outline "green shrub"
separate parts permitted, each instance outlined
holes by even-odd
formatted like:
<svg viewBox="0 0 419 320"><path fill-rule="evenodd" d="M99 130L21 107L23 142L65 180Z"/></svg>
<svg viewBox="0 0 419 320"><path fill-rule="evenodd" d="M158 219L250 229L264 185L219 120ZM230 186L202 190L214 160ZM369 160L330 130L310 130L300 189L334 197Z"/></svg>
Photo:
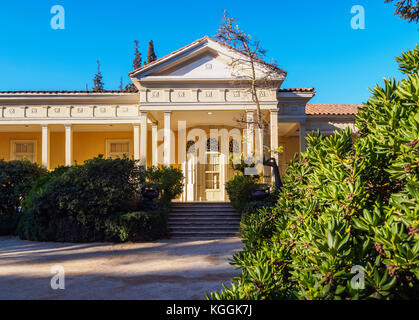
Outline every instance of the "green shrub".
<svg viewBox="0 0 419 320"><path fill-rule="evenodd" d="M182 174L180 170L171 167L155 168L145 171L133 161L128 159L105 159L99 157L87 161L83 164L70 167L60 167L37 180L34 185L23 205L23 216L18 226L18 235L23 239L42 241L84 242L101 241L145 241L158 239L167 235L167 213L171 200L182 192ZM137 212L139 205L139 192L145 181L146 175L148 182L152 181L162 192L161 199L155 201L150 212Z"/></svg>
<svg viewBox="0 0 419 320"><path fill-rule="evenodd" d="M18 212L23 200L25 199L31 188L34 181L46 174L47 172L44 168L27 160L19 161L5 161L0 158L0 235L14 234L20 215Z"/></svg>
<svg viewBox="0 0 419 320"><path fill-rule="evenodd" d="M242 212L247 204L252 201L251 192L252 189L256 188L257 184L254 176L239 174L237 174L230 179L226 184L226 190L228 194L232 207L236 209L237 211Z"/></svg>
<svg viewBox="0 0 419 320"><path fill-rule="evenodd" d="M112 241L118 238L118 223L119 215L126 212L133 211L137 208L139 191L144 179L144 173L134 160L125 159L105 159L99 157L87 161L82 165L57 169L36 182L33 189L23 204L24 218L21 222L18 231L19 236L25 239L43 241Z"/></svg>
<svg viewBox="0 0 419 320"><path fill-rule="evenodd" d="M244 223L245 248L233 257L233 264L241 269L241 275L235 279L231 289L226 288L221 292L210 293L209 299L414 299L418 297L419 256L419 103L419 47L399 58L400 69L408 75L403 81L385 80L383 88L377 86L372 90L373 96L361 109L356 117L356 126L359 130L355 138L348 129L326 138L318 133L307 137L308 147L301 160L298 156L290 163L277 204L273 210L261 210L246 217ZM352 287L351 280L354 275L351 271L353 266L361 266L365 274L365 288Z"/></svg>
<svg viewBox="0 0 419 320"><path fill-rule="evenodd" d="M161 200L167 208L169 206L171 201L181 195L183 190L183 174L181 170L172 166L168 167L166 166L158 167L151 167L147 169L146 174L146 179L147 183L158 188L161 192Z"/></svg>
<svg viewBox="0 0 419 320"><path fill-rule="evenodd" d="M164 237L168 235L167 218L167 213L161 209L157 211L150 211L148 212L144 211L128 213L121 215L120 220L121 226L123 231L121 234L121 241L149 241L159 239Z"/></svg>

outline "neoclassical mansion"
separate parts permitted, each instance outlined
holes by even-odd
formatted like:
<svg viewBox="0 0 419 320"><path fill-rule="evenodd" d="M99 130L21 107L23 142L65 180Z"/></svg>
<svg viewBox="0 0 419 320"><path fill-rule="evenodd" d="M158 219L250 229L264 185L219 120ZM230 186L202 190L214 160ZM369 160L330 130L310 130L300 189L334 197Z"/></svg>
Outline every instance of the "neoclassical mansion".
<svg viewBox="0 0 419 320"><path fill-rule="evenodd" d="M256 106L248 92L234 77L230 61L237 51L209 37L204 37L130 73L130 78L138 89L136 93L116 91L95 92L85 91L0 91L0 159L11 160L27 158L50 169L63 165L79 163L102 154L106 157L121 157L125 155L139 161L143 166L173 165L181 168L185 176L185 186L181 201L226 201L225 183L234 173L228 163L230 153L249 151L256 143L252 129ZM281 88L287 72L278 69L274 88L259 90L258 95L263 119L269 124L259 138L277 160L282 174L286 164L295 154L305 150L305 133L319 129L326 135L345 127L353 127L358 105L307 104L316 93L313 88ZM228 148L221 148L216 135L220 132L227 134ZM271 174L270 168L264 168L264 175L267 180ZM279 154L272 151L281 146L285 152ZM242 123L237 119L249 119Z"/></svg>

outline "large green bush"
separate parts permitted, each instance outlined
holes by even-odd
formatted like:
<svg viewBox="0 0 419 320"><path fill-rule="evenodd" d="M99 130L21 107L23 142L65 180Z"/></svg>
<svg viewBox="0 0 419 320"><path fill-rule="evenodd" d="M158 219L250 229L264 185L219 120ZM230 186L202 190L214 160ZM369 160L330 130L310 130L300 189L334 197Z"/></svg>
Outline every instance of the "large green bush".
<svg viewBox="0 0 419 320"><path fill-rule="evenodd" d="M59 168L37 181L23 205L23 218L19 224L18 233L21 238L42 241L91 241L114 240L119 238L118 215L124 213L136 210L137 206L139 190L144 180L143 170L132 160L126 159L105 159L99 157L87 161L82 165Z"/></svg>
<svg viewBox="0 0 419 320"><path fill-rule="evenodd" d="M44 168L27 160L3 161L5 160L0 159L0 235L14 234L19 218L19 208L31 189L34 182L48 172Z"/></svg>
<svg viewBox="0 0 419 320"><path fill-rule="evenodd" d="M258 179L253 176L247 175L240 173L233 176L226 184L226 190L228 194L232 207L236 209L237 211L241 212L246 208L247 203L251 202L252 198L251 193L252 189L255 189L257 185L256 179Z"/></svg>
<svg viewBox="0 0 419 320"><path fill-rule="evenodd" d="M407 76L401 81L385 80L383 87L376 86L372 91L372 97L361 109L356 117L357 134L355 138L348 129L328 137L317 134L309 135L307 151L292 161L287 171L277 205L271 210L262 210L247 217L244 223L245 249L234 256L234 264L242 269L241 275L234 280L232 288L210 294L209 298L218 299L410 299L418 298L419 208L419 46L398 58L400 68ZM360 266L365 273L364 289L351 284L351 279L356 274L351 272L353 266Z"/></svg>
<svg viewBox="0 0 419 320"><path fill-rule="evenodd" d="M60 167L35 182L32 189L23 204L23 214L18 226L18 235L23 239L42 241L88 242L93 241L133 241L154 240L167 235L167 212L171 200L182 192L182 173L177 169L170 167L157 168L145 170L134 161L126 158L122 159L106 159L99 157L87 161L83 164L70 167ZM144 186L146 178L162 191L162 197L154 202L151 212L137 211L141 205L140 189Z"/></svg>

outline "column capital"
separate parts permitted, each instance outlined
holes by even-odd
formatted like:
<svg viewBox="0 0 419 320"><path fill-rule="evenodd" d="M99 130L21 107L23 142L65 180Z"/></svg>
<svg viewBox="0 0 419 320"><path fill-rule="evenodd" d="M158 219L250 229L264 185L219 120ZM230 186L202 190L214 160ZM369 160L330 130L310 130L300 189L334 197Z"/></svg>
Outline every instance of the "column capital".
<svg viewBox="0 0 419 320"><path fill-rule="evenodd" d="M278 114L278 109L270 109L270 113L273 115Z"/></svg>

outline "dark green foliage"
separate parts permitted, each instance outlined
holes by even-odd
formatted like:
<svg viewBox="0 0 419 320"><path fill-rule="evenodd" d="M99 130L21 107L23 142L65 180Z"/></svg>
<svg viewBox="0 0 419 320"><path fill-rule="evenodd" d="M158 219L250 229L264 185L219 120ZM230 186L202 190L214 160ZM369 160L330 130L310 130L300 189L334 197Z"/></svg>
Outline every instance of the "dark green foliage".
<svg viewBox="0 0 419 320"><path fill-rule="evenodd" d="M27 239L44 241L48 240L61 241L88 241L113 240L114 236L113 231L107 226L112 226L108 219L117 221L115 215L136 210L139 190L145 175L132 159L105 159L98 157L87 161L82 165L70 167L61 167L50 173L45 177L37 181L29 196L24 202L23 209L25 219L19 227L19 237ZM26 227L25 222L30 224Z"/></svg>
<svg viewBox="0 0 419 320"><path fill-rule="evenodd" d="M124 89L124 92L138 92L138 88L132 83L130 83L126 85Z"/></svg>
<svg viewBox="0 0 419 320"><path fill-rule="evenodd" d="M135 45L134 58L133 63L132 65L134 70L135 70L141 67L142 63L142 59L140 51L138 49L138 40L134 40ZM138 92L138 88L132 83L130 83L126 85L124 89L124 92Z"/></svg>
<svg viewBox="0 0 419 320"><path fill-rule="evenodd" d="M385 0L386 3L397 2L395 3L396 9L395 14L409 22L413 22L418 23L419 21L419 1L417 0Z"/></svg>
<svg viewBox="0 0 419 320"><path fill-rule="evenodd" d="M237 211L242 212L247 204L252 200L251 194L251 190L257 187L256 179L254 176L239 174L237 174L230 179L226 184L226 190L228 194L232 207L236 209Z"/></svg>
<svg viewBox="0 0 419 320"><path fill-rule="evenodd" d="M154 240L167 235L167 214L171 200L182 192L182 182L183 176L180 170L170 167L164 167L160 169L150 169L146 171L134 161L126 158L122 159L104 159L100 156L79 165L68 167L60 167L34 182L33 187L23 205L23 215L18 226L18 235L23 239L42 241L88 242L95 241L133 241ZM162 192L161 198L152 207L154 211L146 212L137 212L140 202L140 189L145 184L146 175L148 180L152 179Z"/></svg>
<svg viewBox="0 0 419 320"><path fill-rule="evenodd" d="M159 168L153 167L148 168L146 172L146 180L147 184L156 187L160 190L161 194L161 200L166 207L169 205L171 200L176 198L182 194L183 188L183 179L184 179L182 171L179 168L163 166Z"/></svg>
<svg viewBox="0 0 419 320"><path fill-rule="evenodd" d="M132 241L150 241L163 238L168 235L167 217L167 213L163 210L159 210L155 211L148 211L150 212L143 211L127 213L120 216L120 224L123 231L121 235L121 241L129 240Z"/></svg>
<svg viewBox="0 0 419 320"><path fill-rule="evenodd" d="M359 130L355 137L347 129L328 137L315 133L307 138L308 150L290 163L277 204L273 209L264 209L245 217L242 224L242 232L246 247L234 257L233 263L243 271L234 281L233 288L209 295L210 299L413 299L418 297L419 255L419 73L415 65L419 55L418 46L411 54L398 58L400 69L406 73L406 79L399 82L386 80L383 87L373 87L371 98L361 109L356 117L356 125ZM351 287L352 266L362 266L365 273L365 289Z"/></svg>
<svg viewBox="0 0 419 320"><path fill-rule="evenodd" d="M19 161L11 161L7 162L1 159L0 160L0 235L14 234L19 218L20 214L18 209L28 194L34 182L39 178L46 174L47 172L44 168L27 160Z"/></svg>
<svg viewBox="0 0 419 320"><path fill-rule="evenodd" d="M134 40L135 46L134 58L133 63L132 65L134 70L135 70L141 67L142 65L142 59L141 54L138 49L138 40Z"/></svg>
<svg viewBox="0 0 419 320"><path fill-rule="evenodd" d="M154 45L152 40L150 40L149 43L147 58L147 64L148 64L156 60L157 58L157 57L154 50Z"/></svg>
<svg viewBox="0 0 419 320"><path fill-rule="evenodd" d="M97 61L98 69L98 71L93 80L94 85L93 88L93 92L103 92L104 90L103 76L102 75L100 69L100 63L101 62Z"/></svg>

